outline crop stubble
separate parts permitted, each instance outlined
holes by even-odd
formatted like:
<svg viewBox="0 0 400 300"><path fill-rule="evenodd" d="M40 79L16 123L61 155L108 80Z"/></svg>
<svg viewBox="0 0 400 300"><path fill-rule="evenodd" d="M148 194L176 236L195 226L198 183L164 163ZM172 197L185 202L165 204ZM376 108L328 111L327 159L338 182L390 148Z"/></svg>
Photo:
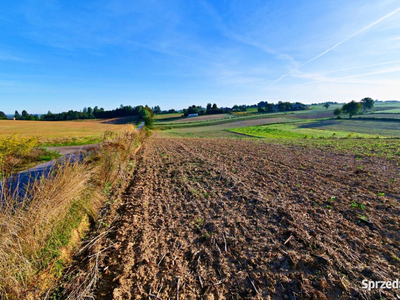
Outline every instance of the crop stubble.
<svg viewBox="0 0 400 300"><path fill-rule="evenodd" d="M118 231L108 238L115 244L104 253L103 269L98 294L99 299L108 299L111 293L114 299L172 298L189 299L266 299L292 299L313 298L317 299L362 298L377 296L378 292L367 292L361 289L361 280L394 280L400 277L398 258L400 254L399 213L399 190L396 161L373 157L356 159L354 155L327 153L317 149L269 144L261 141L209 139L173 139L151 138L141 151L138 170L120 208L121 218L115 226ZM380 291L380 296L394 297L394 291Z"/></svg>

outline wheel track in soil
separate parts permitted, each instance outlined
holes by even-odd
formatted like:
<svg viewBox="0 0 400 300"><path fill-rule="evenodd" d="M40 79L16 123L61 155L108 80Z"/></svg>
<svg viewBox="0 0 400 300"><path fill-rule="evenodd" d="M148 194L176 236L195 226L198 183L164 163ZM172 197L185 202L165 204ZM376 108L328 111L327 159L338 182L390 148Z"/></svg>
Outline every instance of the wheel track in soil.
<svg viewBox="0 0 400 300"><path fill-rule="evenodd" d="M389 187L384 183L399 170L385 159L369 159L362 165L375 171L370 175L361 172L356 178L344 170L338 170L336 162L346 163L352 171L357 163L351 155L323 155L318 151L247 141L164 139L153 138L143 148L137 173L124 199L116 235L110 238L116 242L115 248L106 251L105 269L99 291L99 299L109 299L109 293L116 299L139 299L156 296L166 299L180 295L182 299L266 298L268 294L278 299L285 295L307 297L315 294L321 299L341 295L364 295L357 286L365 276L363 272L388 280L400 277L398 269L390 258L399 253L398 217L400 208L387 204L398 197L398 186ZM374 225L373 230L356 222L358 213L368 214ZM388 189L395 198L384 196L385 204L380 205L374 189ZM356 194L359 201L367 203L366 211L352 210L349 206ZM298 167L299 163L310 166L306 171L314 179L304 178L305 169ZM337 193L341 195L333 204L327 200ZM372 168L378 164L386 167L386 172ZM328 202L335 209L327 210ZM361 181L370 185L358 186ZM313 205L318 200L319 206Z"/></svg>

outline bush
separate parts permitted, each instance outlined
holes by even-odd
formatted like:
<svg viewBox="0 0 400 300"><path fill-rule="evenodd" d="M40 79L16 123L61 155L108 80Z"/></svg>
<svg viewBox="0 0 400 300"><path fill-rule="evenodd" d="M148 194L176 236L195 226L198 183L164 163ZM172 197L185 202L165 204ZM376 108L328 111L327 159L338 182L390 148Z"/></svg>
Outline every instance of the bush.
<svg viewBox="0 0 400 300"><path fill-rule="evenodd" d="M340 116L342 113L342 109L340 108L336 108L333 113L337 118L338 119L342 118Z"/></svg>

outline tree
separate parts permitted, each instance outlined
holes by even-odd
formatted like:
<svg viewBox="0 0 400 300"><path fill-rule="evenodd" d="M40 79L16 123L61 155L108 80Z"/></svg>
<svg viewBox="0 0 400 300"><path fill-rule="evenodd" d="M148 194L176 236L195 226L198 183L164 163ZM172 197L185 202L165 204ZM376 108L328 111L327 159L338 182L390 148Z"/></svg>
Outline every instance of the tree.
<svg viewBox="0 0 400 300"><path fill-rule="evenodd" d="M258 106L257 110L259 111L257 112L264 113L266 111L265 107L259 106Z"/></svg>
<svg viewBox="0 0 400 300"><path fill-rule="evenodd" d="M362 107L363 106L359 103L352 100L352 101L348 103L343 105L342 109L343 113L348 114L351 119L353 115L357 115L360 111Z"/></svg>
<svg viewBox="0 0 400 300"><path fill-rule="evenodd" d="M94 119L93 111L94 110L90 107L89 106L87 110L88 118L92 119L93 117Z"/></svg>
<svg viewBox="0 0 400 300"><path fill-rule="evenodd" d="M258 103L257 106L258 107L265 107L269 104L268 103L267 101L262 101Z"/></svg>
<svg viewBox="0 0 400 300"><path fill-rule="evenodd" d="M364 98L361 101L362 106L364 111L367 110L372 109L374 105L374 100L372 98L368 97Z"/></svg>
<svg viewBox="0 0 400 300"><path fill-rule="evenodd" d="M14 117L16 120L20 119L21 116L17 110L16 109L14 116Z"/></svg>
<svg viewBox="0 0 400 300"><path fill-rule="evenodd" d="M23 120L27 120L29 116L28 112L25 110L23 110L21 114L21 119Z"/></svg>
<svg viewBox="0 0 400 300"><path fill-rule="evenodd" d="M145 113L144 117L143 115L143 120L145 124L146 127L150 129L152 128L154 123L154 119L152 115L153 112L151 111L150 113L149 108L151 110L148 106L146 106L144 111ZM148 107L149 109L147 109Z"/></svg>
<svg viewBox="0 0 400 300"><path fill-rule="evenodd" d="M235 112L243 112L247 111L247 109L246 105L235 105L232 107L232 111Z"/></svg>
<svg viewBox="0 0 400 300"><path fill-rule="evenodd" d="M6 115L3 111L0 111L0 120L4 120L8 119Z"/></svg>
<svg viewBox="0 0 400 300"><path fill-rule="evenodd" d="M145 109L145 110L149 112L150 113L150 117L153 118L154 118L154 113L152 109L148 106L146 104Z"/></svg>
<svg viewBox="0 0 400 300"><path fill-rule="evenodd" d="M340 108L336 108L333 113L339 120L341 113L342 115L342 109Z"/></svg>
<svg viewBox="0 0 400 300"><path fill-rule="evenodd" d="M280 112L284 112L287 111L292 110L292 103L289 102L285 102L279 101L277 105L278 105L278 109Z"/></svg>
<svg viewBox="0 0 400 300"><path fill-rule="evenodd" d="M272 113L274 110L274 104L272 103L268 103L265 108L265 111L268 113Z"/></svg>
<svg viewBox="0 0 400 300"><path fill-rule="evenodd" d="M195 106L197 105L193 105L189 107L188 108L187 113L190 114L194 114L199 113L199 111L198 107Z"/></svg>
<svg viewBox="0 0 400 300"><path fill-rule="evenodd" d="M327 110L329 108L330 104L328 103L326 103L322 106L325 107Z"/></svg>
<svg viewBox="0 0 400 300"><path fill-rule="evenodd" d="M161 113L161 109L160 106L156 105L158 106L153 107L152 109L155 115L156 114L160 114Z"/></svg>

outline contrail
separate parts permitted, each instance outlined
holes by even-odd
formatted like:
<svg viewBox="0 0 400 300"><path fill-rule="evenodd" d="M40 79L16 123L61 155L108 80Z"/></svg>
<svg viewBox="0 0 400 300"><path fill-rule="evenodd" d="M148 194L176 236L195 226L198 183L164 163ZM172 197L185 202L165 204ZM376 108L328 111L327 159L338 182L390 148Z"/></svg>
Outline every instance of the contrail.
<svg viewBox="0 0 400 300"><path fill-rule="evenodd" d="M373 64L366 65L354 67L347 68L330 71L325 73L325 74L329 74L346 71L351 70L353 70L365 68L379 66L390 64L400 63L400 60L396 60L392 61Z"/></svg>
<svg viewBox="0 0 400 300"><path fill-rule="evenodd" d="M378 71L366 73L347 76L339 78L340 79L344 79L360 77L365 76L371 75L384 74L388 73L399 72L400 70L400 68L396 68L392 69L382 70Z"/></svg>
<svg viewBox="0 0 400 300"><path fill-rule="evenodd" d="M271 86L278 82L285 77L291 74L291 72L288 73L283 75L270 84L269 86Z"/></svg>
<svg viewBox="0 0 400 300"><path fill-rule="evenodd" d="M366 26L352 35L342 41L338 43L332 47L326 50L320 54L301 65L299 66L303 66L315 60L341 45L347 41L358 35L372 27L380 23L386 19L390 17L400 11L400 7L384 16L372 23Z"/></svg>
<svg viewBox="0 0 400 300"><path fill-rule="evenodd" d="M373 22L340 42L311 59L304 63L300 65L299 66L298 68L302 67L319 58L336 48L351 39L367 30L372 27L378 24L400 11L400 7L399 7L386 15ZM285 77L291 74L291 72L288 72L270 84L269 86L271 86L278 82Z"/></svg>

